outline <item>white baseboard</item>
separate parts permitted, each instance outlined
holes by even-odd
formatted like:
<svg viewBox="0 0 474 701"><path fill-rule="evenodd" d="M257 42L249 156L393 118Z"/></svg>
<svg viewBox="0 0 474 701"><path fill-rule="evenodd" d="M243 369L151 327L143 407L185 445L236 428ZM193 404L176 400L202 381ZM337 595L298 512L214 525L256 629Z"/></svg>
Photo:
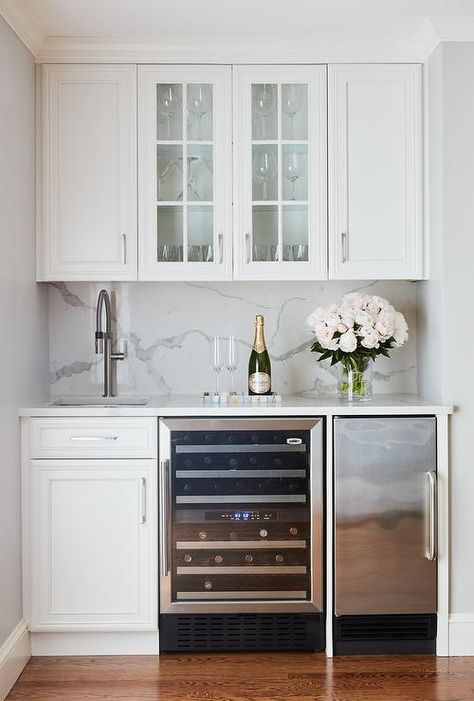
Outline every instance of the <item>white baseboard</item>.
<svg viewBox="0 0 474 701"><path fill-rule="evenodd" d="M474 655L474 614L451 614L449 618L449 656L470 656Z"/></svg>
<svg viewBox="0 0 474 701"><path fill-rule="evenodd" d="M4 643L0 648L0 701L4 701L11 689L23 670L31 655L29 633L25 621L21 620Z"/></svg>
<svg viewBox="0 0 474 701"><path fill-rule="evenodd" d="M107 655L157 655L159 651L159 643L158 632L42 632L30 633L32 656Z"/></svg>

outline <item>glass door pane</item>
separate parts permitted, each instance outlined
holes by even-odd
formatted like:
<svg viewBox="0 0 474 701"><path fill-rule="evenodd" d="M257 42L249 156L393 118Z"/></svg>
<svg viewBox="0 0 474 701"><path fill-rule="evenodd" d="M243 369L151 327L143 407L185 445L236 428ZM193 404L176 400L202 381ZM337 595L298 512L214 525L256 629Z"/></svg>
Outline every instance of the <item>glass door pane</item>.
<svg viewBox="0 0 474 701"><path fill-rule="evenodd" d="M213 85L205 83L189 83L167 84L157 84L157 262L213 263L214 257L214 179L213 108Z"/></svg>
<svg viewBox="0 0 474 701"><path fill-rule="evenodd" d="M307 262L309 258L309 213L308 194L309 190L308 97L308 83L253 83L251 87L252 131L251 155L252 161L252 231L251 262Z"/></svg>

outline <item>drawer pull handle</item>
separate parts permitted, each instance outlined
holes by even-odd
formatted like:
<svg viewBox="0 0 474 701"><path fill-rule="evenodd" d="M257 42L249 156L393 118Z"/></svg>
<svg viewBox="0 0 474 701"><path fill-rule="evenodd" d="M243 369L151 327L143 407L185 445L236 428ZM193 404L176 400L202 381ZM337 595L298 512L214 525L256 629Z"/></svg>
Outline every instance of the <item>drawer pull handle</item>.
<svg viewBox="0 0 474 701"><path fill-rule="evenodd" d="M141 478L141 512L140 523L145 524L147 516L147 486L145 478Z"/></svg>
<svg viewBox="0 0 474 701"><path fill-rule="evenodd" d="M113 435L109 436L71 436L69 441L107 441L111 440L114 441L118 439L118 435Z"/></svg>

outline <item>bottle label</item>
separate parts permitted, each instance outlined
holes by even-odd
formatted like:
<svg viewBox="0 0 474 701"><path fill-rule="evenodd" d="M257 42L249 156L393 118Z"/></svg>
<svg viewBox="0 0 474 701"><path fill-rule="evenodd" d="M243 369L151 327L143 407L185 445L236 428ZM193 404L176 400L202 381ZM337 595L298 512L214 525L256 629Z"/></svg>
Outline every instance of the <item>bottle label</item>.
<svg viewBox="0 0 474 701"><path fill-rule="evenodd" d="M264 394L270 390L271 386L271 376L267 373L261 372L252 373L249 377L249 386L250 390L256 394Z"/></svg>

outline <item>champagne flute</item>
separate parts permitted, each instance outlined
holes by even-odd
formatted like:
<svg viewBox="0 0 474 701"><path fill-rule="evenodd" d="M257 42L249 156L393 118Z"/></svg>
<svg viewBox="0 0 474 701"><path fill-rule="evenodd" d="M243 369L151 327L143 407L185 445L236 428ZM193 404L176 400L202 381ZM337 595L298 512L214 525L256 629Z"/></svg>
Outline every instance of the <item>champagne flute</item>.
<svg viewBox="0 0 474 701"><path fill-rule="evenodd" d="M171 129L171 118L175 116L179 108L178 101L178 97L174 85L168 84L170 85L162 85L159 94L159 102L160 112L167 118L167 133L168 139L170 139Z"/></svg>
<svg viewBox="0 0 474 701"><path fill-rule="evenodd" d="M261 123L261 138L265 140L265 118L275 109L276 103L275 86L271 84L261 84L253 99L255 113L260 117Z"/></svg>
<svg viewBox="0 0 474 701"><path fill-rule="evenodd" d="M198 117L198 140L202 140L202 117L209 111L210 105L209 94L205 87L205 86L197 84L190 84L188 87L188 111L195 116Z"/></svg>
<svg viewBox="0 0 474 701"><path fill-rule="evenodd" d="M283 173L286 179L290 181L292 185L292 193L290 199L292 200L296 200L295 187L296 180L302 175L303 169L303 158L302 154L295 152L291 152L284 155L283 162Z"/></svg>
<svg viewBox="0 0 474 701"><path fill-rule="evenodd" d="M277 172L277 161L274 153L270 151L258 151L253 158L253 170L255 179L262 184L263 194L262 200L267 200L267 185L275 176Z"/></svg>
<svg viewBox="0 0 474 701"><path fill-rule="evenodd" d="M294 117L302 109L302 102L300 92L297 85L292 84L284 87L287 88L283 91L282 104L282 110L288 117L290 121L290 139L294 140Z"/></svg>
<svg viewBox="0 0 474 701"><path fill-rule="evenodd" d="M212 370L216 373L216 394L219 394L219 376L223 366L222 345L220 336L214 336L211 340L211 366Z"/></svg>
<svg viewBox="0 0 474 701"><path fill-rule="evenodd" d="M231 380L230 385L230 390L231 394L234 394L234 374L238 366L238 353L236 341L234 336L229 336L228 341L226 359L226 369L229 371Z"/></svg>

